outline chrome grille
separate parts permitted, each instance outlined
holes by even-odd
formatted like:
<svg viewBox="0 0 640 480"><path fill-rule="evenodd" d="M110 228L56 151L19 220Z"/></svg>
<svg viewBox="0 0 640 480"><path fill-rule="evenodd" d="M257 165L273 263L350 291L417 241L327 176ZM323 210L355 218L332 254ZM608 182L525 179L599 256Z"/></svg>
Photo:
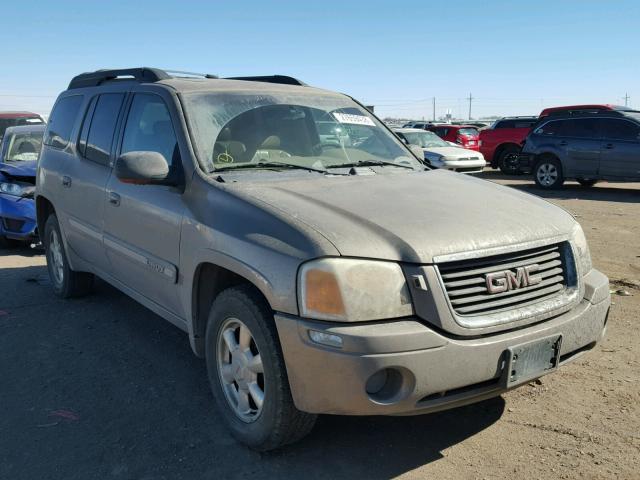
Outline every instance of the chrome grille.
<svg viewBox="0 0 640 480"><path fill-rule="evenodd" d="M568 275L566 257L570 251L568 244L557 244L507 254L438 264L437 267L450 303L456 313L460 315L480 315L519 308L523 306L549 299L563 292L567 286ZM519 267L526 267L537 264L535 273L537 283L522 286L497 293L489 293L487 286L487 274L511 271L517 271Z"/></svg>

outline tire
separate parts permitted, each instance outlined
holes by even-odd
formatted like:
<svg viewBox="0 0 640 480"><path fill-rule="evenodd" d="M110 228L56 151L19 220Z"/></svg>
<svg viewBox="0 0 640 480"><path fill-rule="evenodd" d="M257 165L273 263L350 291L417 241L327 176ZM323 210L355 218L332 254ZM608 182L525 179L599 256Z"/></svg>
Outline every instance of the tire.
<svg viewBox="0 0 640 480"><path fill-rule="evenodd" d="M51 214L47 219L45 226L45 234L43 240L47 262L47 266L53 289L55 294L62 298L80 297L89 294L93 288L94 278L93 274L82 272L77 272L71 269L67 258L57 218L55 214Z"/></svg>
<svg viewBox="0 0 640 480"><path fill-rule="evenodd" d="M212 304L207 325L205 354L209 381L218 410L231 433L239 442L257 451L268 451L299 440L312 430L317 416L300 411L295 408L291 394L284 362L272 313L268 305L252 286L242 285L222 291ZM262 391L262 403L258 403Z"/></svg>
<svg viewBox="0 0 640 480"><path fill-rule="evenodd" d="M544 157L537 162L533 172L536 185L543 189L554 189L559 188L563 185L564 181L562 166L559 160L554 157Z"/></svg>
<svg viewBox="0 0 640 480"><path fill-rule="evenodd" d="M577 179L578 182L581 186L586 188L594 186L598 181L599 180L591 179Z"/></svg>
<svg viewBox="0 0 640 480"><path fill-rule="evenodd" d="M507 175L517 175L521 173L518 164L513 160L518 160L516 156L520 150L517 146L513 145L507 145L501 149L497 162L498 166L503 173Z"/></svg>

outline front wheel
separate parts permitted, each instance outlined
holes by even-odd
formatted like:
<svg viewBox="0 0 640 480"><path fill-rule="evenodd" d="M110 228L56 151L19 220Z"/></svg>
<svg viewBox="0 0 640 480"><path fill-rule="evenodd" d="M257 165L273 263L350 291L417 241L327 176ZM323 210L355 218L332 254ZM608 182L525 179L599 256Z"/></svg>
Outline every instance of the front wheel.
<svg viewBox="0 0 640 480"><path fill-rule="evenodd" d="M284 362L272 313L264 300L251 286L231 287L219 294L211 307L206 332L206 361L209 380L217 407L231 433L237 440L255 450L266 451L297 441L310 432L315 422L316 416L297 410L293 403Z"/></svg>
<svg viewBox="0 0 640 480"><path fill-rule="evenodd" d="M547 189L552 189L561 187L564 182L564 178L560 162L554 158L542 158L537 164L534 170L534 176L535 182L540 188Z"/></svg>

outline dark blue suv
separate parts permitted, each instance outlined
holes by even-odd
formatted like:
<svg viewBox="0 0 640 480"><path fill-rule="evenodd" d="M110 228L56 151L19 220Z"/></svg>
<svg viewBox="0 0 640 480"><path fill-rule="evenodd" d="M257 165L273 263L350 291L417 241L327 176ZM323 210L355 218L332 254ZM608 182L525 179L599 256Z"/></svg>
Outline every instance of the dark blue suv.
<svg viewBox="0 0 640 480"><path fill-rule="evenodd" d="M544 117L532 129L526 140L519 157L519 165L522 170L532 172L536 183L541 188L549 189L561 187L565 179L576 179L582 186L593 186L598 180L621 181L640 181L640 112L626 109L600 109L596 108L562 112Z"/></svg>

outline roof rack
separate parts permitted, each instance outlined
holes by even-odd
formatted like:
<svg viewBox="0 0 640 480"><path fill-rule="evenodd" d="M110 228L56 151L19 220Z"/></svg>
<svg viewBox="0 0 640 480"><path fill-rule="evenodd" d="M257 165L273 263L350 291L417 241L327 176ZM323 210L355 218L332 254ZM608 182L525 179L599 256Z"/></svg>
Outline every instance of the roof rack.
<svg viewBox="0 0 640 480"><path fill-rule="evenodd" d="M194 77L201 77L209 79L215 79L220 78L215 75L153 68L142 67L140 68L118 69L106 69L83 73L73 78L69 84L68 89L72 89L98 86L106 82L116 80L132 80L142 83L151 83L179 76ZM273 75L271 76L261 76L229 77L226 79L262 82L306 86L304 82L289 76L279 75Z"/></svg>
<svg viewBox="0 0 640 480"><path fill-rule="evenodd" d="M172 78L164 71L159 69L142 67L144 68L116 69L110 69L98 70L94 72L89 72L78 75L71 80L68 89L98 86L107 81L119 79L127 80L132 78L136 81L141 82L154 82L165 79Z"/></svg>
<svg viewBox="0 0 640 480"><path fill-rule="evenodd" d="M226 79L234 80L238 80L260 82L272 83L281 84L303 86L307 86L307 84L295 78L289 76L281 75L274 75L268 76L250 76L230 77L226 77Z"/></svg>

